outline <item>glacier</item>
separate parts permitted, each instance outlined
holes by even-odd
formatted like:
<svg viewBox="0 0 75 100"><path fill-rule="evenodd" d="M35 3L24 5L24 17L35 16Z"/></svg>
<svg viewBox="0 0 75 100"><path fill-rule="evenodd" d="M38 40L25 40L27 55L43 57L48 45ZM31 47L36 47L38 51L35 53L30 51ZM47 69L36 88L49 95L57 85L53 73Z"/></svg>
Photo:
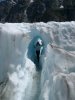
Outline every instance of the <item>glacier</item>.
<svg viewBox="0 0 75 100"><path fill-rule="evenodd" d="M0 23L0 100L75 100L75 94L74 96L75 90L75 22L73 21L69 22L54 22L42 23L44 22L36 23L31 23L33 24L27 23L6 23L4 24ZM43 40L44 44L44 49L42 54L40 57L40 63L38 64L36 60L34 44L37 38L41 38ZM41 71L37 71L36 69L39 66L43 67Z"/></svg>

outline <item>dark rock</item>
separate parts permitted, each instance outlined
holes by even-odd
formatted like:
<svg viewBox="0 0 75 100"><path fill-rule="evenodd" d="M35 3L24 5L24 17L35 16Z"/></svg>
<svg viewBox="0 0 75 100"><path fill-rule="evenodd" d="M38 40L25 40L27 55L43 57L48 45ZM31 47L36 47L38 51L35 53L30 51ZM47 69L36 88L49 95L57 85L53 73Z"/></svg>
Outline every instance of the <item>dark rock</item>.
<svg viewBox="0 0 75 100"><path fill-rule="evenodd" d="M0 2L0 21L4 21L10 10L13 4L12 4L7 0L8 1L4 1Z"/></svg>
<svg viewBox="0 0 75 100"><path fill-rule="evenodd" d="M0 4L0 13L1 11L0 16L0 21L3 22L23 22L24 20L25 13L24 12L30 1L31 0L20 0L16 1L18 0L12 1L14 0L10 1L12 0L8 0L6 1L2 1Z"/></svg>
<svg viewBox="0 0 75 100"><path fill-rule="evenodd" d="M32 3L31 0L4 0L6 1L1 1L0 4L0 22L13 22L11 23L18 22L38 22L42 21L46 22L51 21L71 21L75 20L75 0L34 0Z"/></svg>
<svg viewBox="0 0 75 100"><path fill-rule="evenodd" d="M36 22L43 21L41 19L43 15L46 10L45 4L39 1L34 1L36 2L32 2L28 7L26 12L28 20L31 22Z"/></svg>

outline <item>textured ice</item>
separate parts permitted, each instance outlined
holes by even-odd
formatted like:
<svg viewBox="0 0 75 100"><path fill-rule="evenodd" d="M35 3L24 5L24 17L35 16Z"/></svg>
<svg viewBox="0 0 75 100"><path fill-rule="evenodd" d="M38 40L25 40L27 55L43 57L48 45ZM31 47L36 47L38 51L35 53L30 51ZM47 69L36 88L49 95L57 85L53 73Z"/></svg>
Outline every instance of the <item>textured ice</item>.
<svg viewBox="0 0 75 100"><path fill-rule="evenodd" d="M75 22L52 22L44 23L40 22L42 23L35 23L31 24L27 23L15 23L13 24L9 23L1 24L0 22L0 100L75 100ZM42 71L38 71L37 72L36 67L40 66L36 63L35 50L33 49L35 49L33 45L35 42L37 38L41 38L44 42L44 50L40 58L40 65L42 67Z"/></svg>

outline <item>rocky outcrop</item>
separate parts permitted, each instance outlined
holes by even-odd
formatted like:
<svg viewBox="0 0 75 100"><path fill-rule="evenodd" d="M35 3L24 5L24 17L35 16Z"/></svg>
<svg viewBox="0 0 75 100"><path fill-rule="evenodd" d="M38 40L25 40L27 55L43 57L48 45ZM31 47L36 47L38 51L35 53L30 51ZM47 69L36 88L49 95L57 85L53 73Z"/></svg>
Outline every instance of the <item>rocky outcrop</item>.
<svg viewBox="0 0 75 100"><path fill-rule="evenodd" d="M37 22L44 21L42 22L55 21L70 21L75 20L75 0L8 0L0 2L0 22L13 22L11 23L18 22Z"/></svg>

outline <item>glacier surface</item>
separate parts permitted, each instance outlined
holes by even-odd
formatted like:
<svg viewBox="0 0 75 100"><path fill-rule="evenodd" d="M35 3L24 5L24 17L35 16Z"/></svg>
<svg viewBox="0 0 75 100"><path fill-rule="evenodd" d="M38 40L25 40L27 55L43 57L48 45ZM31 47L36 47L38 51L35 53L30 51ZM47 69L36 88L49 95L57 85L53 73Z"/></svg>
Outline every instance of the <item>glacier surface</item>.
<svg viewBox="0 0 75 100"><path fill-rule="evenodd" d="M0 22L0 100L75 100L75 22L71 21L73 22L54 22L42 23L44 22L39 23L35 23L31 24L27 23L15 23L13 24L9 23L1 24ZM36 58L35 55L35 51L34 44L36 40L39 37L43 40L44 44L44 49L42 54L40 57L40 64L37 64ZM42 68L42 70L37 72L36 67L41 66Z"/></svg>

